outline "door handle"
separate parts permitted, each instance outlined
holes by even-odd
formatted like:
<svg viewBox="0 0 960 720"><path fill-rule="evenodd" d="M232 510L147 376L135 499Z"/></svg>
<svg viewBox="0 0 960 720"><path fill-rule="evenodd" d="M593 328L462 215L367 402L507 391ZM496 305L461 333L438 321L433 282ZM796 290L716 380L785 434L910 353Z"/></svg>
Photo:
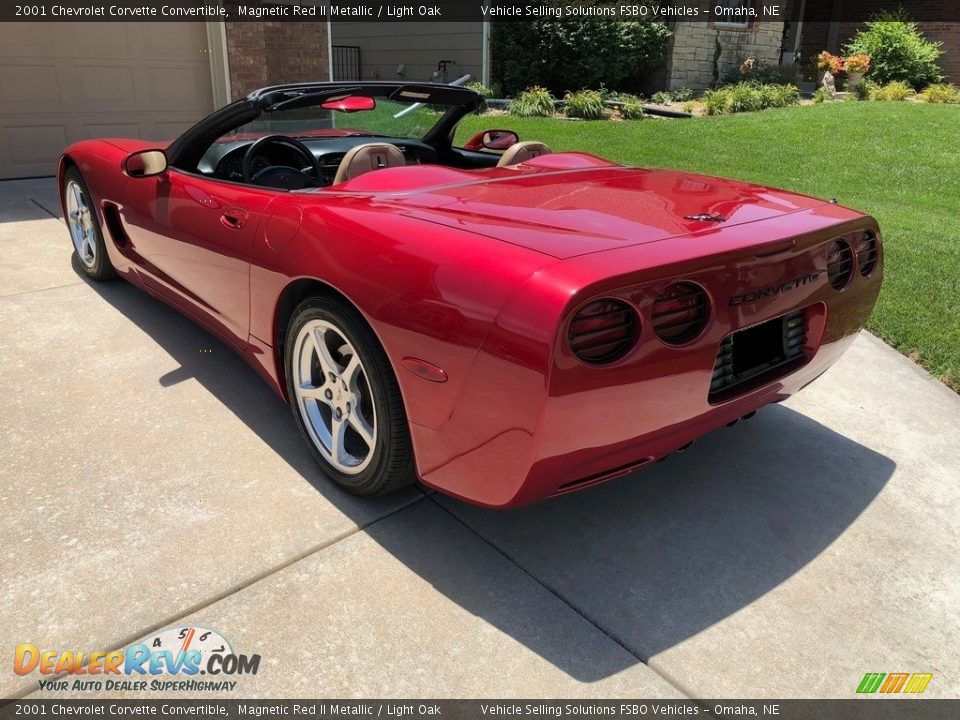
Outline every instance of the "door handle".
<svg viewBox="0 0 960 720"><path fill-rule="evenodd" d="M238 230L242 228L249 216L247 212L240 208L228 208L222 211L220 219L221 223L226 227L230 229Z"/></svg>

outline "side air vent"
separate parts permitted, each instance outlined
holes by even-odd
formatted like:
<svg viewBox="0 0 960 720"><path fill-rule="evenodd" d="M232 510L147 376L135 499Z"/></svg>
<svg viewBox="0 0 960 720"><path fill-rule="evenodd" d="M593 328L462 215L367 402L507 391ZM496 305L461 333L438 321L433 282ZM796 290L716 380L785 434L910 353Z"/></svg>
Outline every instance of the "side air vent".
<svg viewBox="0 0 960 720"><path fill-rule="evenodd" d="M591 302L578 311L571 322L568 334L568 339L572 350L579 359L588 364L603 364L612 362L624 357L636 343L639 333L639 321L635 310L628 304L619 300L607 298Z"/></svg>
<svg viewBox="0 0 960 720"><path fill-rule="evenodd" d="M857 261L858 269L861 275L866 278L872 274L877 265L879 249L876 236L869 232L865 232L862 236L857 248Z"/></svg>
<svg viewBox="0 0 960 720"><path fill-rule="evenodd" d="M709 314L708 300L705 291L697 284L686 282L670 284L655 300L652 313L654 330L659 338L667 344L678 345L688 342L698 336L706 325Z"/></svg>
<svg viewBox="0 0 960 720"><path fill-rule="evenodd" d="M844 290L850 282L853 272L853 253L849 245L843 239L832 242L828 250L827 268L829 281L832 287L838 292Z"/></svg>
<svg viewBox="0 0 960 720"><path fill-rule="evenodd" d="M103 214L108 233L116 245L123 247L129 243L129 237L124 229L121 219L119 208L113 202L105 202L102 206Z"/></svg>

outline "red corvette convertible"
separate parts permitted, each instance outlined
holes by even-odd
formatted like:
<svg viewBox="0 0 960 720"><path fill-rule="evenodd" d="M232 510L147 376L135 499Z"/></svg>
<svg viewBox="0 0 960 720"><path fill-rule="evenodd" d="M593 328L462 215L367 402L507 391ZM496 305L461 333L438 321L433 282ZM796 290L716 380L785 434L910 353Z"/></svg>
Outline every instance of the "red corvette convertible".
<svg viewBox="0 0 960 720"><path fill-rule="evenodd" d="M381 494L417 480L459 498L492 507L515 506L594 485L666 456L705 433L784 399L821 375L846 350L870 313L880 289L883 256L875 220L827 201L746 183L671 171L628 167L583 153L557 152L505 130L489 130L458 146L454 141L458 122L483 104L471 89L443 85L362 82L297 84L264 88L211 114L169 145L126 139L89 140L67 147L58 168L63 208L80 266L94 280L120 276L186 314L242 354L292 409L298 427L325 474L354 494Z"/></svg>

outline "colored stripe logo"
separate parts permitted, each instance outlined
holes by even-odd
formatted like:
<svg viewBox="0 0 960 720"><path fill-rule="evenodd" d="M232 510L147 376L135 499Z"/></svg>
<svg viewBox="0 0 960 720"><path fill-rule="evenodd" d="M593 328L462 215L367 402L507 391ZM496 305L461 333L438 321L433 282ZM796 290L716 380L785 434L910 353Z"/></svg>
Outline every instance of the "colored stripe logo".
<svg viewBox="0 0 960 720"><path fill-rule="evenodd" d="M913 694L922 694L933 677L932 673L866 673L856 691L859 694L894 694L898 693Z"/></svg>

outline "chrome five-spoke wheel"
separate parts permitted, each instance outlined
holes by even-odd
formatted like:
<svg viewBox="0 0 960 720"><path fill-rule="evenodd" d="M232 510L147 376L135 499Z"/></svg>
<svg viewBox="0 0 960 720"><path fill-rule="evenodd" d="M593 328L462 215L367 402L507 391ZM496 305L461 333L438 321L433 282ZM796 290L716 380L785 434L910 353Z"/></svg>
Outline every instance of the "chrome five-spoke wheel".
<svg viewBox="0 0 960 720"><path fill-rule="evenodd" d="M103 235L96 212L95 203L78 167L71 166L66 169L60 189L66 221L77 259L75 267L86 276L94 280L105 280L113 278L116 274L108 254Z"/></svg>
<svg viewBox="0 0 960 720"><path fill-rule="evenodd" d="M401 395L391 364L366 319L344 299L326 296L304 298L291 314L283 340L283 357L287 394L296 422L314 457L330 478L350 493L367 496L388 493L416 480L409 429Z"/></svg>
<svg viewBox="0 0 960 720"><path fill-rule="evenodd" d="M303 325L296 338L294 352L294 391L309 436L326 460L339 471L351 475L363 471L370 463L376 446L377 422L375 405L367 372L358 353L342 331L326 320L312 320Z"/></svg>
<svg viewBox="0 0 960 720"><path fill-rule="evenodd" d="M97 260L97 243L91 210L85 193L76 180L70 179L65 186L65 201L68 225L75 250L80 261L85 268L93 268Z"/></svg>

